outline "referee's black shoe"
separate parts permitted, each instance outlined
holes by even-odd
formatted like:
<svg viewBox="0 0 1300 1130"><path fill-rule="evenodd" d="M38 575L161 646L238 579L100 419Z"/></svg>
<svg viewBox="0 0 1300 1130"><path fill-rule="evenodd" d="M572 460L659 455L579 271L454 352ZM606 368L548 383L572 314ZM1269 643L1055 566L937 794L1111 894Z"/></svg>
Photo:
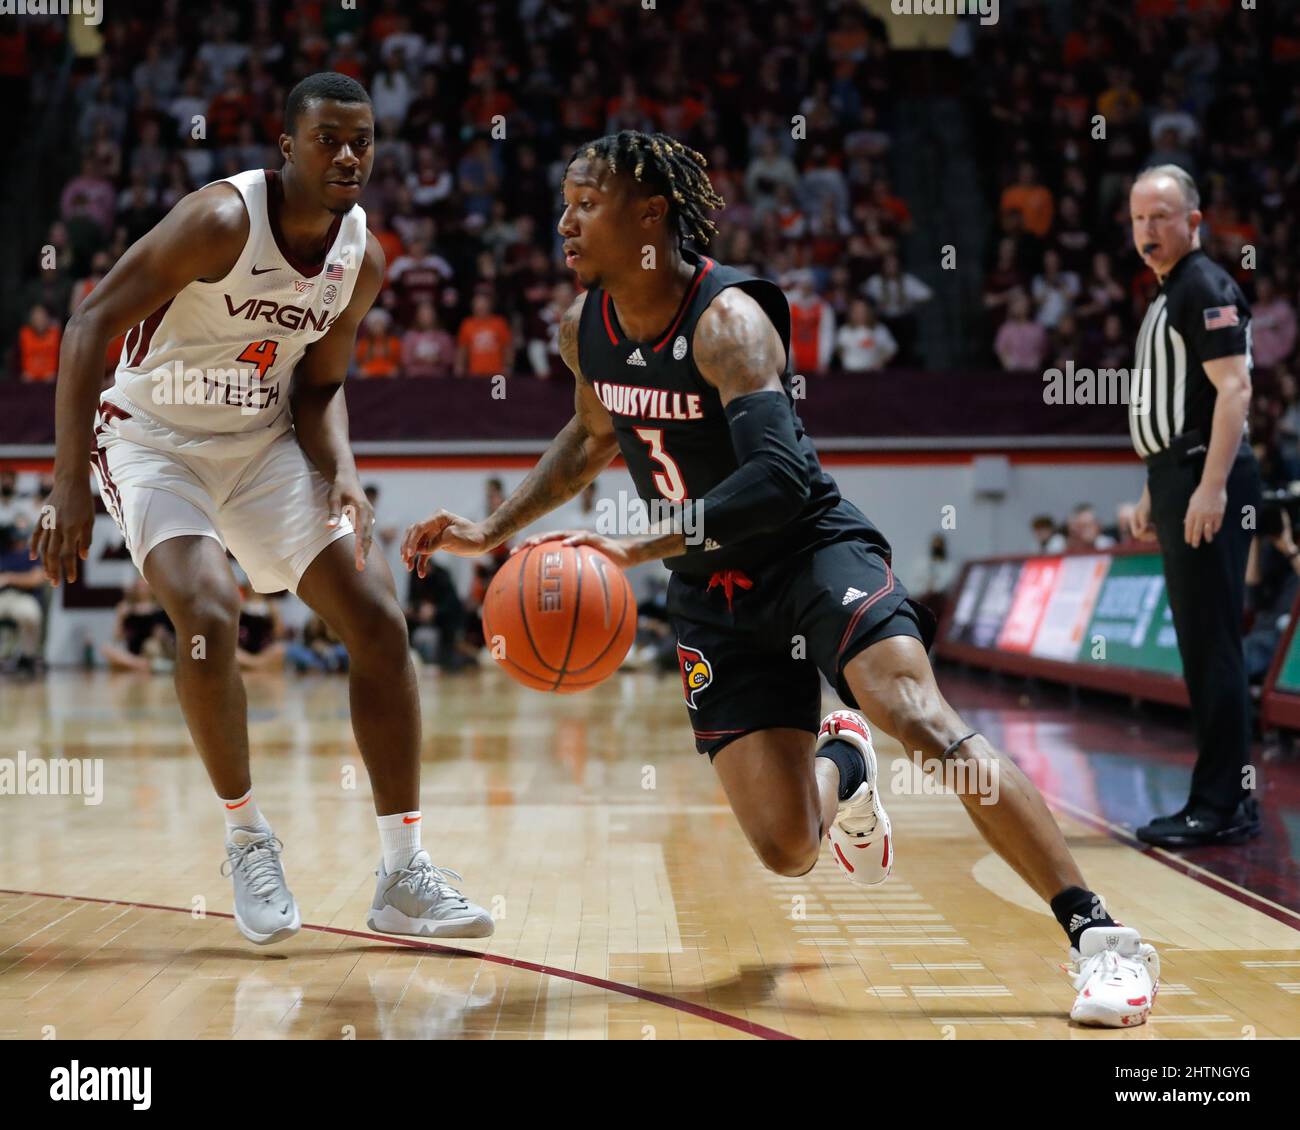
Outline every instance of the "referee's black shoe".
<svg viewBox="0 0 1300 1130"><path fill-rule="evenodd" d="M1242 800L1234 812L1226 816L1207 810L1198 810L1188 806L1176 814L1156 819L1136 831L1137 839L1154 846L1174 848L1241 844L1260 835L1261 831L1257 800L1252 796Z"/></svg>

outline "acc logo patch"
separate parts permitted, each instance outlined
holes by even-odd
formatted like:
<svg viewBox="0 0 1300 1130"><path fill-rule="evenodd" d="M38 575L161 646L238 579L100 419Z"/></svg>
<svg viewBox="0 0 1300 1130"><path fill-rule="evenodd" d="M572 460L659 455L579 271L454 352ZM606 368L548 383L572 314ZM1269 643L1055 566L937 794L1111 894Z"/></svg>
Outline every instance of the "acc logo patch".
<svg viewBox="0 0 1300 1130"><path fill-rule="evenodd" d="M678 643L677 649L685 696L692 710L697 707L696 696L709 686L713 680L713 674L711 664L699 650Z"/></svg>
<svg viewBox="0 0 1300 1130"><path fill-rule="evenodd" d="M686 338L680 334L674 341L672 353L674 360L681 360L686 354L688 348Z"/></svg>

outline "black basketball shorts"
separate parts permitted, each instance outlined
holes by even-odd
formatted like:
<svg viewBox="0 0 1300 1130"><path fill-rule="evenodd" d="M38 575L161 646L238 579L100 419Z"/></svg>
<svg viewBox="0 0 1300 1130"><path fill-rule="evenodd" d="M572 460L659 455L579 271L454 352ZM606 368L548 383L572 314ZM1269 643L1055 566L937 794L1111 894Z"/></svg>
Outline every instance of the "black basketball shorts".
<svg viewBox="0 0 1300 1130"><path fill-rule="evenodd" d="M928 650L937 626L931 611L912 600L877 547L864 540L846 539L795 555L750 574L730 569L706 578L674 573L667 592L684 690L698 751L713 757L723 746L747 733L767 728L795 728L817 733L821 717L821 671L848 706L858 705L841 672L849 661L867 646L891 636L906 635L920 640Z"/></svg>

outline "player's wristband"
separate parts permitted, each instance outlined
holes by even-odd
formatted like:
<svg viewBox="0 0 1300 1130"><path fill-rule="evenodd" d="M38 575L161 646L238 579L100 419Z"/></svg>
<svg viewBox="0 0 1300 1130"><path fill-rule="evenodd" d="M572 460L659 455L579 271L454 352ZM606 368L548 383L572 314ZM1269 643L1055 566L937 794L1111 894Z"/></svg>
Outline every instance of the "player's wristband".
<svg viewBox="0 0 1300 1130"><path fill-rule="evenodd" d="M695 539L706 547L721 546L778 528L792 518L807 499L810 488L810 469L796 437L793 409L785 392L775 390L752 393L734 399L724 407L739 468L695 504Z"/></svg>

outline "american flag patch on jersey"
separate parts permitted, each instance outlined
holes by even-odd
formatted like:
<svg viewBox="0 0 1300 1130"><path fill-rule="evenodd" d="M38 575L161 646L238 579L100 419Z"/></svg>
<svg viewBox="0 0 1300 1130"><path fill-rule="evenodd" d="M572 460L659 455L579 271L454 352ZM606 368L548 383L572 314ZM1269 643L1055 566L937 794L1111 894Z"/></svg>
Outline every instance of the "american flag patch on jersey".
<svg viewBox="0 0 1300 1130"><path fill-rule="evenodd" d="M1239 319L1236 305L1227 305L1212 308L1208 308L1203 311L1205 329L1212 330L1239 325Z"/></svg>
<svg viewBox="0 0 1300 1130"><path fill-rule="evenodd" d="M332 280L341 281L344 276L344 269L342 263L336 262L328 265L326 269L326 278Z"/></svg>

